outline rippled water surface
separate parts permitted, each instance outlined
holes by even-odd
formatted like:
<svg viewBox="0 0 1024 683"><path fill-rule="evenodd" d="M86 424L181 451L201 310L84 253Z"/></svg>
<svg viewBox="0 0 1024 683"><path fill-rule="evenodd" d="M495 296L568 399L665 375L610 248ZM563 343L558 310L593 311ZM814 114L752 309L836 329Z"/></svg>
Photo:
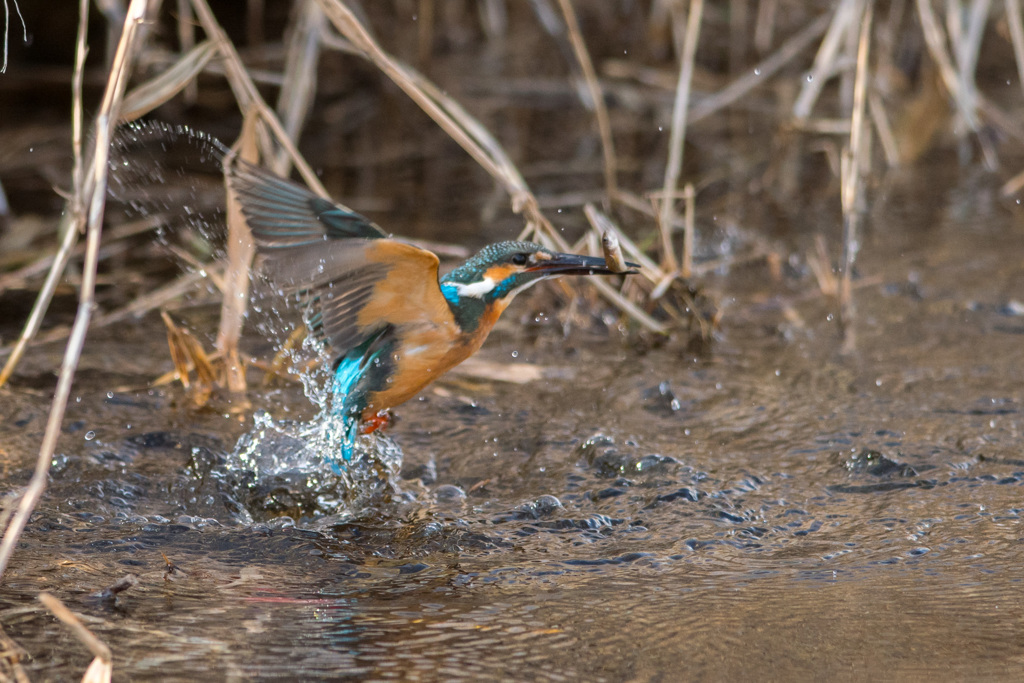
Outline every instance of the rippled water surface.
<svg viewBox="0 0 1024 683"><path fill-rule="evenodd" d="M491 363L544 365L551 378L518 386L455 375L397 411L400 419L390 433L405 453L402 474L360 514L317 516L290 497L244 488L224 468L257 408L279 419L310 419L309 404L299 387L255 388L252 408L238 416L188 411L178 387L147 389L148 381L170 367L158 316L93 333L78 376L47 493L0 588L0 625L32 655L27 669L40 680L66 680L83 672L91 656L34 599L41 589L58 594L112 648L120 680L227 680L259 678L606 680L1019 676L1024 670L1021 516L1023 512L1024 238L1018 216L960 178L945 189L894 185L880 192L858 265L856 352L842 356L832 306L797 262L775 281L761 264L742 267L709 282L725 312L711 355L696 359L671 342L660 346L611 333L533 322L539 300L521 296L480 355ZM8 490L27 481L44 426L57 347L38 347L0 398L2 488ZM128 572L140 583L112 600L96 595ZM271 497L293 517L258 514Z"/></svg>

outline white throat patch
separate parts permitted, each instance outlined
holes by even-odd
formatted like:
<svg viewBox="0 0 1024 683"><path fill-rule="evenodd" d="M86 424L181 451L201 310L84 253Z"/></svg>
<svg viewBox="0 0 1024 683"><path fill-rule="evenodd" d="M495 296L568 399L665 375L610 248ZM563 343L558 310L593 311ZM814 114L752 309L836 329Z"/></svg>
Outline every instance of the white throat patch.
<svg viewBox="0 0 1024 683"><path fill-rule="evenodd" d="M469 284L457 283L459 282L452 283L455 288L460 298L463 297L483 298L495 288L496 282L486 276L483 280Z"/></svg>

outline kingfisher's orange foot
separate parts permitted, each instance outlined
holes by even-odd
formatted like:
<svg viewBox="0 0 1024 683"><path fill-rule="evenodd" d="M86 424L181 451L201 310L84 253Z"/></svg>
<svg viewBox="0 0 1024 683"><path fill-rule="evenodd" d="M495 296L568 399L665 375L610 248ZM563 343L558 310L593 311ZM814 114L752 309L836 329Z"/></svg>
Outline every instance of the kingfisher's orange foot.
<svg viewBox="0 0 1024 683"><path fill-rule="evenodd" d="M360 427L360 433L364 435L370 434L379 430L387 429L393 423L393 417L389 410L381 410L373 416L363 421Z"/></svg>

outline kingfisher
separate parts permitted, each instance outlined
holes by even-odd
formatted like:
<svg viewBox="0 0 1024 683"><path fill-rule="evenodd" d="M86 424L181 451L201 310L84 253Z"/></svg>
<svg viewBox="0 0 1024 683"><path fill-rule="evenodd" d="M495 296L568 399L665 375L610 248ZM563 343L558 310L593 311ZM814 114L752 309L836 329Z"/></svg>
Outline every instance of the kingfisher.
<svg viewBox="0 0 1024 683"><path fill-rule="evenodd" d="M541 280L566 275L605 275L615 273L603 258L556 252L529 241L504 241L487 246L461 265L439 278L439 259L434 253L391 237L368 219L342 205L320 197L303 186L236 157L228 164L227 179L256 244L258 268L285 295L298 295L306 304L306 322L312 333L325 343L334 370L329 388L331 413L341 417L346 432L342 441L343 460L351 461L357 433L368 434L391 423L391 409L410 399L443 374L477 352L504 310L518 293ZM636 264L627 263L627 273L635 273Z"/></svg>

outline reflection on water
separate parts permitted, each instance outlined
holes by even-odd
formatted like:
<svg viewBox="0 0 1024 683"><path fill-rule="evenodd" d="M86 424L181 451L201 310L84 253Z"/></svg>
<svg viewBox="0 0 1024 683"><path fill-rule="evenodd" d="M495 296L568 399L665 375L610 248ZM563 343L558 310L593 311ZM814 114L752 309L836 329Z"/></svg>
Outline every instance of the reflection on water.
<svg viewBox="0 0 1024 683"><path fill-rule="evenodd" d="M670 345L639 352L618 339L578 330L564 339L555 324L524 334L511 315L482 352L492 361L531 362L557 369L560 379L519 386L450 380L400 409L391 436L406 454L399 475L397 448L382 438L379 466L337 473L325 462L309 468L308 400L297 387L260 392L257 423L179 408L177 391L141 389L167 358L157 317L92 336L54 463L49 495L33 518L0 593L0 625L34 656L28 667L40 680L78 676L90 657L34 600L43 588L63 597L112 648L120 675L158 680L281 678L595 680L674 680L680 678L1011 677L1023 671L1021 574L1024 455L1021 451L1024 356L1019 227L997 214L966 226L954 216L914 223L903 203L878 207L903 221L900 230L868 233L861 255L856 353L842 358L829 308L798 269L776 284L759 267L729 274L725 322L712 357L696 360ZM44 423L51 384L44 348L1 396L3 490L26 481ZM127 572L138 575L140 584L111 602L95 595ZM110 367L121 350L133 360ZM368 496L353 505L350 486Z"/></svg>

